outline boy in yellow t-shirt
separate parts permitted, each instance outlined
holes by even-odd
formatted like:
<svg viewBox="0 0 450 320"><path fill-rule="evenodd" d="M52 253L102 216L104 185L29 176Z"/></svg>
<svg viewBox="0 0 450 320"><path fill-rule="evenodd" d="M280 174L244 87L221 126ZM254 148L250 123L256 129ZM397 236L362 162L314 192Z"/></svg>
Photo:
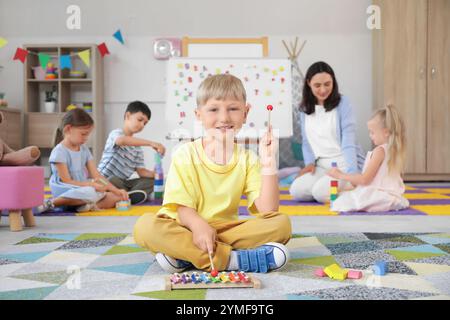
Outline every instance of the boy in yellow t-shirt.
<svg viewBox="0 0 450 320"><path fill-rule="evenodd" d="M232 75L213 75L204 80L198 89L196 116L201 122L205 130L204 137L183 145L174 152L167 178L163 205L157 214L148 213L139 218L134 228L134 237L137 244L151 251L162 268L168 272L180 272L193 266L198 269L211 270L209 255L211 255L216 270L239 270L251 272L265 272L282 268L289 259L288 249L284 246L291 238L291 228L290 219L285 215L277 212L279 204L279 194L276 161L278 141L274 138L271 127L261 140L259 147L260 159L252 152L241 147L234 142L235 136L245 123L250 107L246 102L246 93L241 81ZM247 197L249 211L257 217L255 219L238 220L238 211L242 194Z"/></svg>

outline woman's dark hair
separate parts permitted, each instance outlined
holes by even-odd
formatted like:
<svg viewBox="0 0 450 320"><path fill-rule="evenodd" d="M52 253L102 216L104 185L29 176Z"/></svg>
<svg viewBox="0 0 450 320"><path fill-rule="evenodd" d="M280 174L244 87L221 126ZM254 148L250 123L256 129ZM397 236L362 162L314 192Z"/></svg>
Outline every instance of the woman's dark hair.
<svg viewBox="0 0 450 320"><path fill-rule="evenodd" d="M302 101L299 109L308 115L315 113L315 106L318 102L312 91L311 87L308 84L315 75L319 73L328 73L332 77L333 85L333 89L331 93L324 103L324 107L327 112L332 110L338 106L341 100L341 96L339 92L338 84L333 69L327 63L323 62L317 62L310 66L306 74L303 89L303 96Z"/></svg>
<svg viewBox="0 0 450 320"><path fill-rule="evenodd" d="M56 130L54 140L54 146L60 143L64 138L64 128L67 124L76 127L93 126L94 122L90 115L87 112L80 108L76 108L67 112L63 117L59 126Z"/></svg>

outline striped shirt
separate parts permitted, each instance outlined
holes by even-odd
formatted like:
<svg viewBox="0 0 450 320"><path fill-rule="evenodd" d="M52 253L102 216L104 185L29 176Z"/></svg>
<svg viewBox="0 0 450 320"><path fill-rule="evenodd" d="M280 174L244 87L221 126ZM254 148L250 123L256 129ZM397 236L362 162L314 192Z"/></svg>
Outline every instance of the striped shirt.
<svg viewBox="0 0 450 320"><path fill-rule="evenodd" d="M119 146L115 143L118 137L124 136L124 133L122 129L115 129L109 134L101 160L98 166L98 169L101 174L107 178L114 176L118 177L122 179L127 179L135 172L137 168L144 168L144 155L141 147L131 146Z"/></svg>

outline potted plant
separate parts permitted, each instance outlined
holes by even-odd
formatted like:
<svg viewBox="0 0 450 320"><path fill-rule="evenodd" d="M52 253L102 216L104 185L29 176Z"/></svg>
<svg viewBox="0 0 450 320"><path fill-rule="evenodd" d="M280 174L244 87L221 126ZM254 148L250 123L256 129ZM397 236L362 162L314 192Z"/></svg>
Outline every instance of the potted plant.
<svg viewBox="0 0 450 320"><path fill-rule="evenodd" d="M52 88L54 89L51 91L45 91L46 98L45 99L45 110L47 113L51 113L55 112L56 103L57 99L57 95L56 88Z"/></svg>

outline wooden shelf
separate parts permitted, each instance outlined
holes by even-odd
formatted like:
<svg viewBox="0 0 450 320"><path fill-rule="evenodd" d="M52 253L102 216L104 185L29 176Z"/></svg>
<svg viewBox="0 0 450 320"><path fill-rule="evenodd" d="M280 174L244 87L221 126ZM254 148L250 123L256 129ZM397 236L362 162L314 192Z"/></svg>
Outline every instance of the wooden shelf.
<svg viewBox="0 0 450 320"><path fill-rule="evenodd" d="M79 82L92 82L92 79L84 78L64 78L60 80L62 81L60 82L76 82L74 83Z"/></svg>
<svg viewBox="0 0 450 320"><path fill-rule="evenodd" d="M92 112L88 113L94 119L95 127L86 145L91 149L96 163L100 161L105 142L104 127L103 70L103 60L98 51L96 44L34 44L32 45L24 45L24 49L36 53L28 56L24 64L24 82L25 144L30 145L36 145L48 153L53 146L53 138L55 131L66 111L67 106L71 104L79 104L84 101L92 104ZM40 66L37 53L45 53L51 55L51 60L58 69L58 79L39 80L34 78L33 67ZM59 63L61 55L71 55L73 70L86 72L87 78L73 78L69 77L70 70L65 68L61 71ZM51 90L57 90L58 99L55 112L49 113L44 112L45 91ZM86 66L77 53L86 50L90 50L90 67Z"/></svg>
<svg viewBox="0 0 450 320"><path fill-rule="evenodd" d="M33 79L29 79L26 81L30 82L43 83L56 83L60 80L58 79L49 79L45 80Z"/></svg>

